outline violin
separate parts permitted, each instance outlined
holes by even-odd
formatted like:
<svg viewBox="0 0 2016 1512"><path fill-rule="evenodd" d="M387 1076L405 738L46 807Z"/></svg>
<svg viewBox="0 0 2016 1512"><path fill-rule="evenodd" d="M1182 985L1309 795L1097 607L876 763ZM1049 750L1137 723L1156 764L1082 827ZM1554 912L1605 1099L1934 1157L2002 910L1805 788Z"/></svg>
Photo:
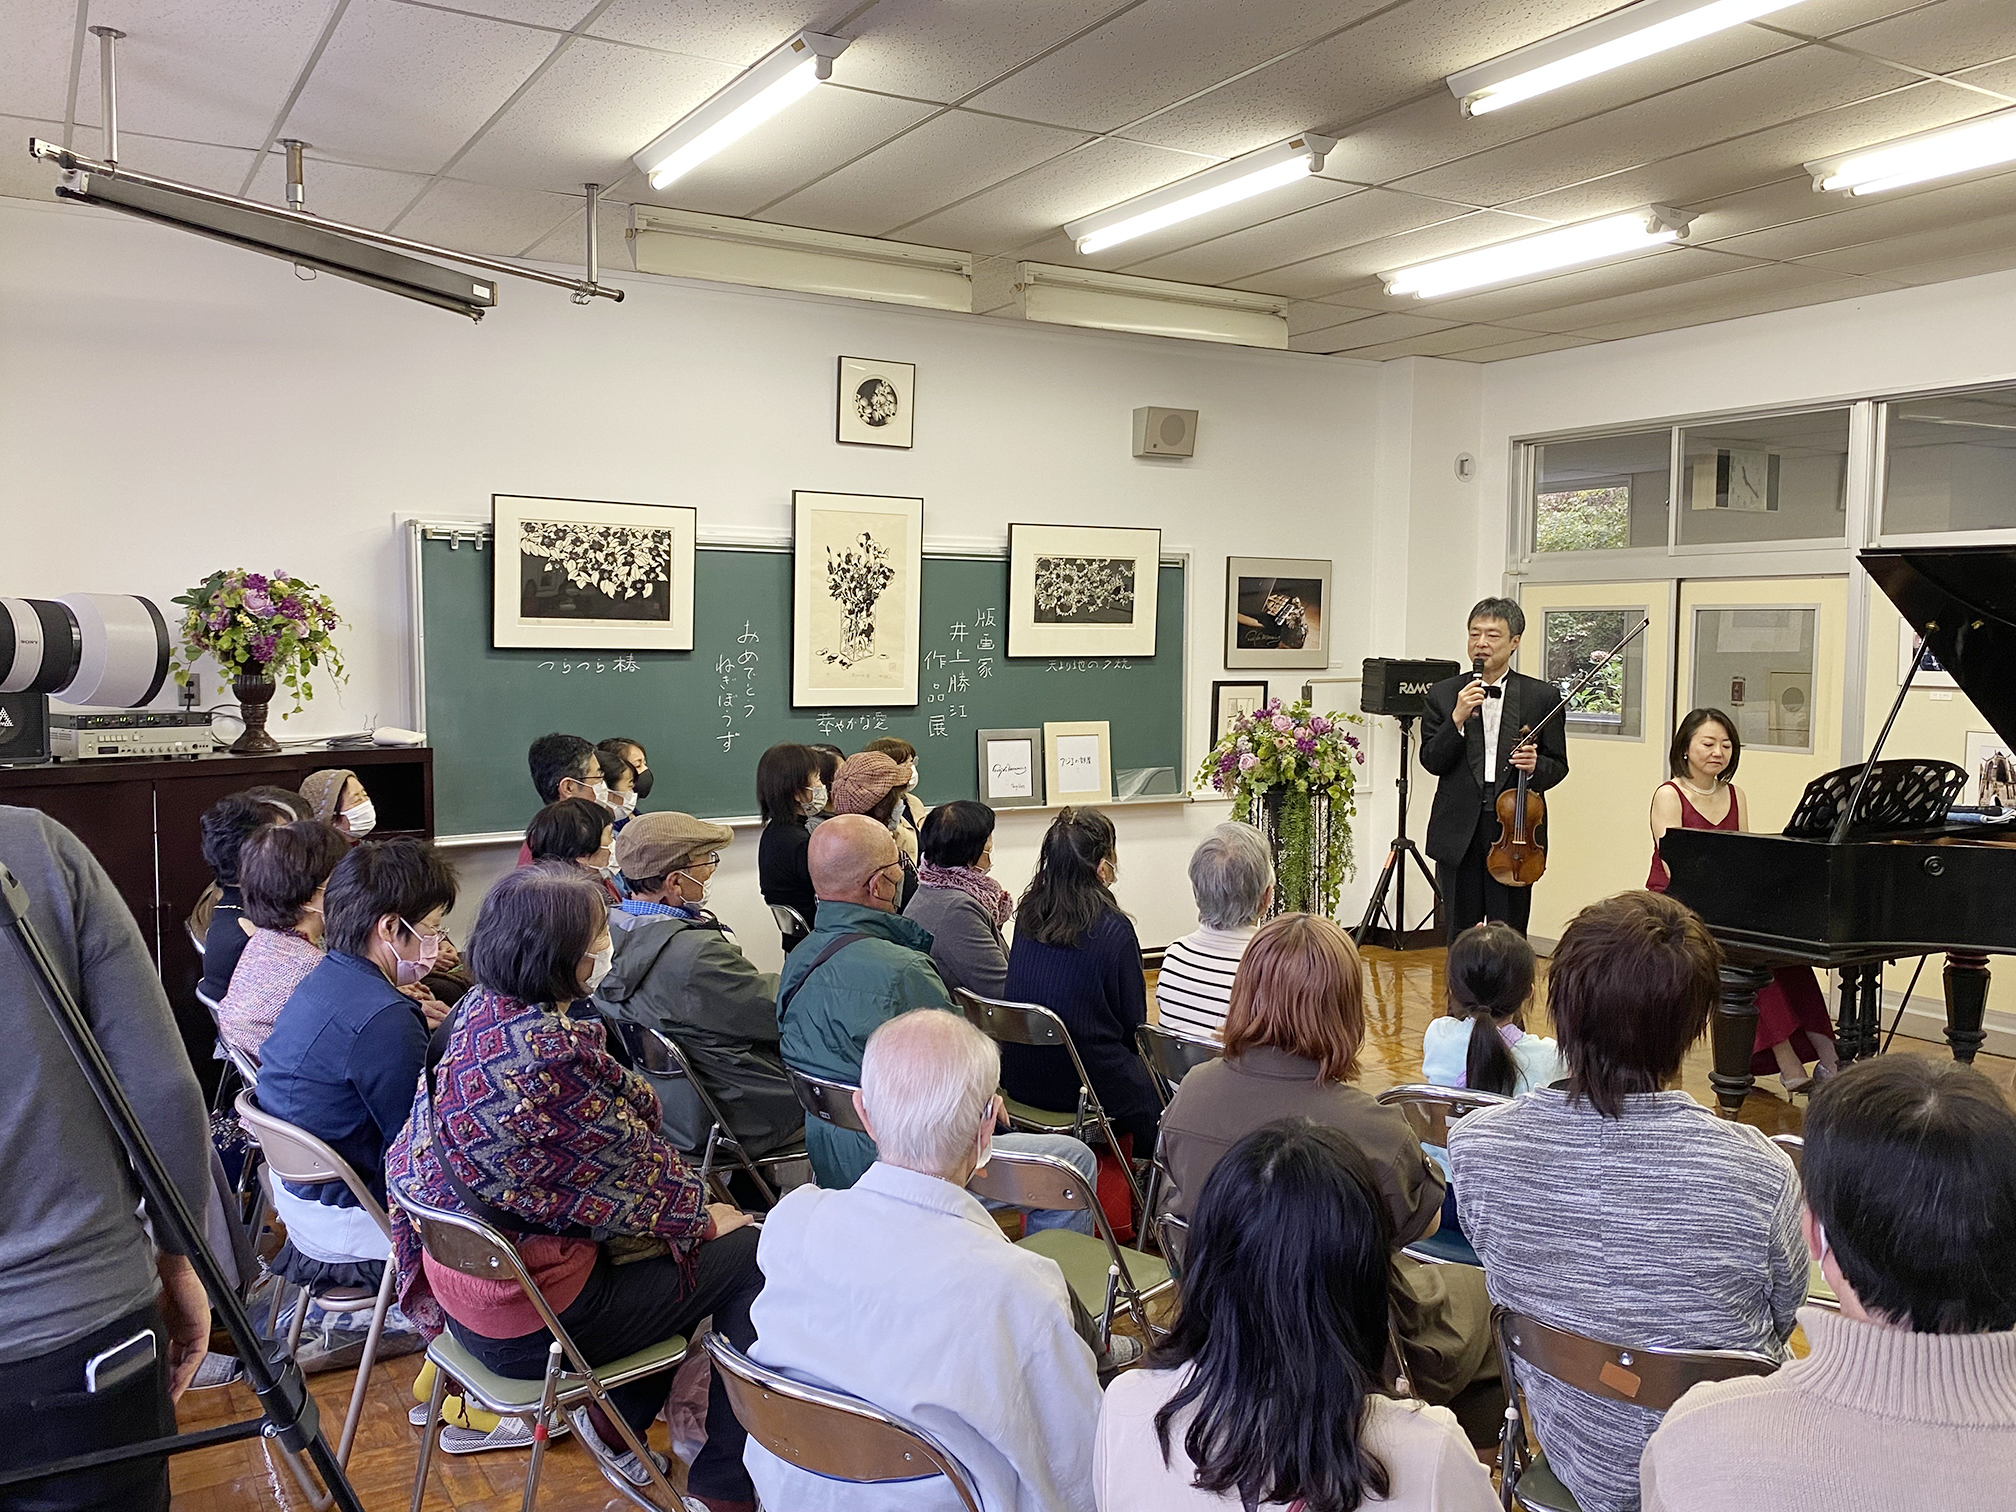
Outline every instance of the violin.
<svg viewBox="0 0 2016 1512"><path fill-rule="evenodd" d="M1487 869L1491 877L1506 887L1530 887L1544 875L1547 854L1538 834L1547 817L1544 797L1529 787L1529 773L1520 768L1515 787L1499 794L1494 808L1502 830L1487 855ZM1521 745L1531 743L1531 726L1521 728Z"/></svg>

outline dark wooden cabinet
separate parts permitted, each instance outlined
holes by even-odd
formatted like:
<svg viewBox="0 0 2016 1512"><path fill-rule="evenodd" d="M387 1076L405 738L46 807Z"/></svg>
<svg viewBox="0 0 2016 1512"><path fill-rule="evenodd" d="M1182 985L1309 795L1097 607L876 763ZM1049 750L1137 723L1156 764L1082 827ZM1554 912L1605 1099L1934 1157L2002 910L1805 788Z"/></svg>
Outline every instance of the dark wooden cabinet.
<svg viewBox="0 0 2016 1512"><path fill-rule="evenodd" d="M345 767L355 772L374 802L379 819L374 835L434 835L432 751L424 747L355 750L311 749L261 757L209 756L66 762L0 769L0 804L40 809L74 832L101 862L131 909L159 968L191 1059L208 1092L219 1074L211 1055L214 1033L208 1014L194 996L201 962L183 924L211 877L200 847L200 817L211 804L229 793L264 784L296 789L310 773Z"/></svg>

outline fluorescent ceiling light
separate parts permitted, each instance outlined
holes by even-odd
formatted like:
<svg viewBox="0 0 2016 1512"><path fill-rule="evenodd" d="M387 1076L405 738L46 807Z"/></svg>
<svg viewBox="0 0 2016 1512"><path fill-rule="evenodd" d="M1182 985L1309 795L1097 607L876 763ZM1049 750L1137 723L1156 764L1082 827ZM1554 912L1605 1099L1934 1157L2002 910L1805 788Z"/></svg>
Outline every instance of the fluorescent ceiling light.
<svg viewBox="0 0 2016 1512"><path fill-rule="evenodd" d="M973 258L965 252L723 216L633 205L629 237L635 267L641 272L971 313Z"/></svg>
<svg viewBox="0 0 2016 1512"><path fill-rule="evenodd" d="M1804 165L1813 174L1815 191L1845 190L1854 195L1871 194L2016 160L2016 108L1952 126L1909 136L1874 147Z"/></svg>
<svg viewBox="0 0 2016 1512"><path fill-rule="evenodd" d="M1529 277L1542 273L1592 263L1655 247L1685 235L1691 215L1657 205L1500 243L1380 275L1389 294L1431 298Z"/></svg>
<svg viewBox="0 0 2016 1512"><path fill-rule="evenodd" d="M1299 180L1318 172L1336 140L1306 133L1245 155L1065 225L1081 254L1090 254Z"/></svg>
<svg viewBox="0 0 2016 1512"><path fill-rule="evenodd" d="M1788 7L1798 0L1642 0L1556 35L1447 77L1446 82L1466 115L1486 114Z"/></svg>
<svg viewBox="0 0 2016 1512"><path fill-rule="evenodd" d="M633 161L648 177L653 188L660 191L788 107L831 75L833 60L848 46L848 40L804 31L795 36L740 75L635 155Z"/></svg>
<svg viewBox="0 0 2016 1512"><path fill-rule="evenodd" d="M1287 301L1283 297L1072 267L1023 262L1017 265L1016 299L1023 319L1091 328L1280 349L1288 347Z"/></svg>

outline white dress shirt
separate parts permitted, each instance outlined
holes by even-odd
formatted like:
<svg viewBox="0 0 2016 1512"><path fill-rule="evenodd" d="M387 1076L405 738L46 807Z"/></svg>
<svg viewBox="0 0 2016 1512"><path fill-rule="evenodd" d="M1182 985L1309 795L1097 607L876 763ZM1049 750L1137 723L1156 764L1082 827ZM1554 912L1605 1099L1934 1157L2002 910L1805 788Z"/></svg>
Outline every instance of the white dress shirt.
<svg viewBox="0 0 2016 1512"><path fill-rule="evenodd" d="M1101 1401L1093 1353L1074 1330L1063 1274L1052 1261L1012 1245L975 1197L942 1179L877 1162L848 1190L800 1187L785 1196L765 1221L757 1258L766 1282L752 1309L755 1360L796 1379L854 1394L933 1434L969 1471L987 1512L1093 1512L1093 1450ZM865 1485L818 1477L771 1454L751 1437L744 1458L764 1506L798 1512L958 1512L960 1501L945 1478Z"/></svg>
<svg viewBox="0 0 2016 1512"><path fill-rule="evenodd" d="M1501 697L1487 697L1477 714L1483 719L1484 756L1484 780L1487 798L1496 780L1497 750L1505 703L1501 690ZM1496 681L1485 679L1485 686L1503 688L1510 668L1500 673Z"/></svg>

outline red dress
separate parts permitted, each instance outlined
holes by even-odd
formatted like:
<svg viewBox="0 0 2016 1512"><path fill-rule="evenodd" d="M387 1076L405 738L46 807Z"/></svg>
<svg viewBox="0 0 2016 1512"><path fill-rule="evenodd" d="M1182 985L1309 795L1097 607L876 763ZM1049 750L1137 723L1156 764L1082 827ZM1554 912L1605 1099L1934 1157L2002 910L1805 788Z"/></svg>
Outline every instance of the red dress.
<svg viewBox="0 0 2016 1512"><path fill-rule="evenodd" d="M1758 1017L1752 1067L1753 1075L1770 1074L1779 1068L1770 1047L1790 1039L1802 1062L1814 1059L1810 1047L1793 1038L1801 1030L1833 1040L1834 1033L1824 998L1814 973L1808 966L1776 967L1773 982L1757 992ZM1734 797L1721 823L1712 823L1696 810L1679 784L1668 782L1681 800L1683 828L1735 831L1740 821ZM1671 878L1656 845L1646 886L1650 891L1665 892Z"/></svg>

